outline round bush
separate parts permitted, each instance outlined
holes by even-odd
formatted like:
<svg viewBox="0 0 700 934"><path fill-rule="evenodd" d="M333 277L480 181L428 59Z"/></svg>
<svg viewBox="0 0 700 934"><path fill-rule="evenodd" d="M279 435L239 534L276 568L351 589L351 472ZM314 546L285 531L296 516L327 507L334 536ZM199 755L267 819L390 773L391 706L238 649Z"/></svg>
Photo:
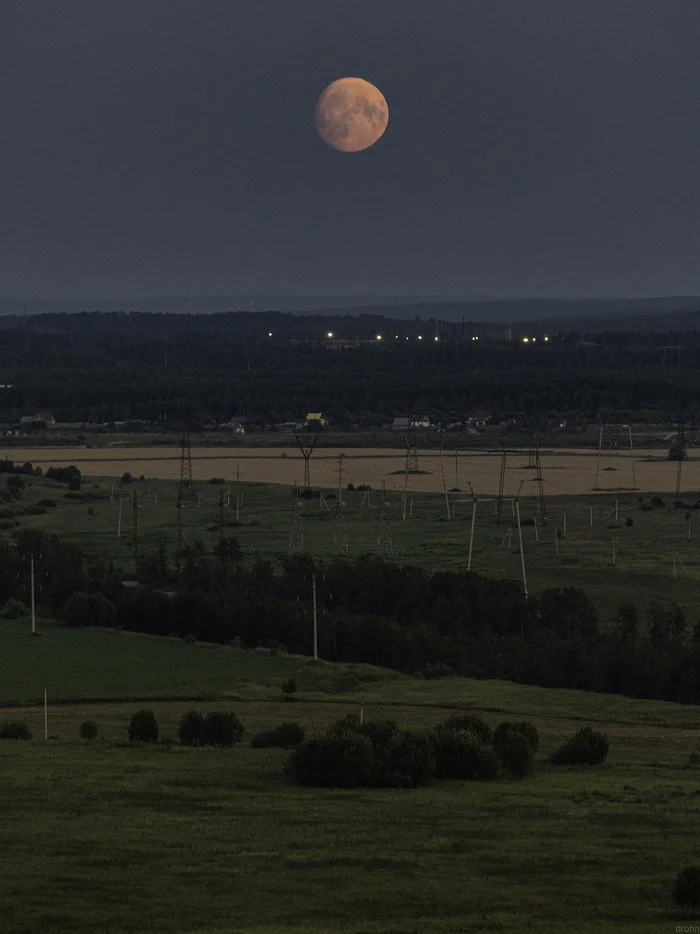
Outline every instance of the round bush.
<svg viewBox="0 0 700 934"><path fill-rule="evenodd" d="M374 765L374 750L371 741L366 737L349 730L344 732L331 732L318 739L303 743L294 750L289 760L289 771L295 781L307 785L325 787L351 787L370 786Z"/></svg>
<svg viewBox="0 0 700 934"><path fill-rule="evenodd" d="M485 745L482 740L475 732L439 728L432 733L432 740L436 764L436 778L442 778L468 780L472 780L479 777L480 763L480 752Z"/></svg>
<svg viewBox="0 0 700 934"><path fill-rule="evenodd" d="M181 745L188 746L200 745L202 742L204 718L200 712L194 709L184 714L181 719L178 728L178 739Z"/></svg>
<svg viewBox="0 0 700 934"><path fill-rule="evenodd" d="M25 740L30 740L32 737L31 731L25 722L21 721L4 721L0 727L0 739Z"/></svg>
<svg viewBox="0 0 700 934"><path fill-rule="evenodd" d="M509 730L502 734L499 741L494 750L504 767L514 778L521 779L534 770L534 754L531 746L526 736L521 731Z"/></svg>
<svg viewBox="0 0 700 934"><path fill-rule="evenodd" d="M251 748L264 748L273 747L290 749L297 746L304 742L305 734L303 727L299 724L294 722L286 722L270 730L261 732L252 737L251 744Z"/></svg>
<svg viewBox="0 0 700 934"><path fill-rule="evenodd" d="M159 732L159 726L153 711L149 709L142 709L133 714L128 729L129 740L142 742L157 743Z"/></svg>
<svg viewBox="0 0 700 934"><path fill-rule="evenodd" d="M432 745L427 734L415 731L398 731L391 736L386 746L379 751L375 745L375 761L381 757L384 761L381 775L376 775L375 783L387 787L397 787L402 788L417 787L429 784L435 777L435 758Z"/></svg>
<svg viewBox="0 0 700 934"><path fill-rule="evenodd" d="M205 715L202 727L201 744L222 747L231 747L240 741L244 733L243 725L233 712L210 712Z"/></svg>
<svg viewBox="0 0 700 934"><path fill-rule="evenodd" d="M609 748L609 741L605 735L588 727L581 729L555 752L551 759L552 763L558 765L578 765L582 764L597 765L605 761Z"/></svg>
<svg viewBox="0 0 700 934"><path fill-rule="evenodd" d="M688 866L679 872L674 882L672 892L672 898L675 904L681 907L689 908L694 911L700 904L700 867L694 866Z"/></svg>
<svg viewBox="0 0 700 934"><path fill-rule="evenodd" d="M508 732L516 732L522 734L527 740L532 750L533 754L537 753L539 746L539 734L535 725L528 721L522 721L518 722L504 722L498 725L494 733L494 744L496 748Z"/></svg>
<svg viewBox="0 0 700 934"><path fill-rule="evenodd" d="M497 753L493 746L484 744L477 750L474 774L474 778L480 780L490 780L498 778L501 772L501 762Z"/></svg>
<svg viewBox="0 0 700 934"><path fill-rule="evenodd" d="M446 729L458 731L466 731L474 733L480 737L484 743L488 743L492 741L492 732L490 727L482 718L471 715L456 715L447 719L443 725Z"/></svg>
<svg viewBox="0 0 700 934"><path fill-rule="evenodd" d="M91 740L97 737L98 729L96 722L91 720L88 720L81 723L80 728L80 734L81 738Z"/></svg>
<svg viewBox="0 0 700 934"><path fill-rule="evenodd" d="M401 732L397 722L394 720L388 719L384 720L368 721L362 724L357 723L354 727L356 731L370 740L376 748L386 748L391 741Z"/></svg>

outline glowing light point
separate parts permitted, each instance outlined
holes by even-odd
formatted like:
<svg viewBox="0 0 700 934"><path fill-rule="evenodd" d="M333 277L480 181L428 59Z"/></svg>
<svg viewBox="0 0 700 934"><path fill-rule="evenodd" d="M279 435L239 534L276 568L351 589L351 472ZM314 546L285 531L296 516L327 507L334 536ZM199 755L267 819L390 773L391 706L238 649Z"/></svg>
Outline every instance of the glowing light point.
<svg viewBox="0 0 700 934"><path fill-rule="evenodd" d="M327 332L327 337L329 338L333 338L334 335L332 331L328 331L330 332Z"/></svg>
<svg viewBox="0 0 700 934"><path fill-rule="evenodd" d="M418 335L418 340L422 340L422 335Z"/></svg>
<svg viewBox="0 0 700 934"><path fill-rule="evenodd" d="M376 336L376 340L380 341L382 340L382 336L381 334L377 334Z"/></svg>

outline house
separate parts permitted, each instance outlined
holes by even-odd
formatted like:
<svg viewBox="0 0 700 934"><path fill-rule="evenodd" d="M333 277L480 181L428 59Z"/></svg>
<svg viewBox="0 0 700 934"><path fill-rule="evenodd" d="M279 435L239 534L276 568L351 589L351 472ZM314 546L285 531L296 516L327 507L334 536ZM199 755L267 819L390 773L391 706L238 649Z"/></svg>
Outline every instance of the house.
<svg viewBox="0 0 700 934"><path fill-rule="evenodd" d="M274 425L274 430L279 432L290 433L300 430L304 427L301 423L294 421L288 422L278 423Z"/></svg>
<svg viewBox="0 0 700 934"><path fill-rule="evenodd" d="M46 427L54 427L56 423L52 414L47 412L38 412L33 415L20 417L20 427L29 427L42 424L46 425Z"/></svg>
<svg viewBox="0 0 700 934"><path fill-rule="evenodd" d="M308 412L305 419L305 424L308 424L310 422L318 422L322 427L326 427L328 424L328 420L324 412Z"/></svg>
<svg viewBox="0 0 700 934"><path fill-rule="evenodd" d="M231 417L227 423L223 423L219 425L219 429L230 429L236 433L243 434L246 432L248 424L248 420L246 416L242 415L236 415Z"/></svg>
<svg viewBox="0 0 700 934"><path fill-rule="evenodd" d="M467 417L467 426L473 428L484 428L491 422L492 416L491 411L481 410L475 410Z"/></svg>
<svg viewBox="0 0 700 934"><path fill-rule="evenodd" d="M429 416L423 415L411 419L411 428L431 428L431 424Z"/></svg>
<svg viewBox="0 0 700 934"><path fill-rule="evenodd" d="M393 419L392 427L391 425L392 430L402 430L407 431L411 426L411 420L407 417L397 417Z"/></svg>

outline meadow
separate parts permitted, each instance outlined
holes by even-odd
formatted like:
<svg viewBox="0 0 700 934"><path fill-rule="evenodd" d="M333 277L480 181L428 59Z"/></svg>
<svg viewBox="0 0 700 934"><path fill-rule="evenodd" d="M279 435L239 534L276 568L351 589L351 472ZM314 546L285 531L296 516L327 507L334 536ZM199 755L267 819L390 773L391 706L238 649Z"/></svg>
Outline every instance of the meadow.
<svg viewBox="0 0 700 934"><path fill-rule="evenodd" d="M428 682L364 666L330 665L292 656L261 657L235 650L100 631L71 632L42 621L42 637L31 637L26 619L0 626L0 698L3 703L40 699L48 677L50 698L62 694L64 703L49 703L49 741L44 741L42 705L5 708L3 715L27 720L35 736L30 742L0 742L3 794L0 876L0 927L5 934L206 934L456 934L460 932L525 930L547 934L588 931L667 932L688 920L670 905L669 888L678 869L700 858L695 825L700 816L698 711L681 705L453 678ZM404 726L430 727L457 710L474 710L494 725L503 719L532 718L542 735L536 774L521 782L441 783L419 790L318 790L291 786L284 772L287 752L249 748L254 732L293 718L313 736L362 704L366 718L394 717ZM182 712L192 707L193 684L208 696L198 709L234 709L247 730L242 745L231 750L129 745L125 725L138 704L117 697L149 697L164 734L174 735ZM554 747L585 722L606 731L612 752L603 767L557 769L546 762ZM292 673L298 682L297 703L284 702L280 683ZM84 719L95 719L100 730L96 741L80 740L78 728Z"/></svg>
<svg viewBox="0 0 700 934"><path fill-rule="evenodd" d="M681 603L694 618L700 580L700 555L696 546L700 532L700 512L691 508L697 496L685 494L686 508L674 508L675 494L662 493L662 506L651 507L652 496L635 491L601 492L562 496L546 494L547 526L536 517L538 506L535 485L530 478L519 499L526 573L530 593L565 584L584 588L603 616L613 614L621 604L631 600L644 608L653 600ZM80 495L44 477L32 477L20 500L0 510L0 535L10 536L17 527L35 527L51 531L113 559L127 580L135 575L133 544L133 496L137 497L138 546L142 554L163 544L171 557L176 549L177 482L140 478L137 465L129 463L135 482L122 488L110 477L84 477ZM224 475L223 462L216 465L210 477L195 472L196 496L187 500L181 514L185 542L200 540L211 548L218 542L222 521L225 534L237 537L247 561L262 557L276 562L289 553L293 501L288 486L249 481L245 472L239 483L211 484L210 478ZM465 570L468 560L473 502L469 493L449 493L450 519L444 494L409 490L404 510L402 489L386 492L394 559L430 569ZM305 500L302 509L303 551L325 559L347 542L347 554L376 553L381 492L342 491L345 532L336 528L337 488L329 487L323 496ZM520 578L522 574L513 496L504 501L500 525L496 523L494 498L478 496L471 567L476 571L498 577ZM42 515L21 515L29 505L50 497L58 504ZM16 518L2 521L6 511ZM533 472L525 469L519 472L531 478ZM236 514L236 492L241 506Z"/></svg>

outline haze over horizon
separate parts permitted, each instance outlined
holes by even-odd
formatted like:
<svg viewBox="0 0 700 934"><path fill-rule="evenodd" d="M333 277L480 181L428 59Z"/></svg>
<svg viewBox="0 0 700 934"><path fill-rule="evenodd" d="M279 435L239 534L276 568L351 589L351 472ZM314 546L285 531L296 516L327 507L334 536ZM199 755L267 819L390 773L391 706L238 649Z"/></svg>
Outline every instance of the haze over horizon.
<svg viewBox="0 0 700 934"><path fill-rule="evenodd" d="M386 0L340 8L323 0L190 3L87 0L39 1L10 7L4 17L5 52L0 70L0 116L6 141L0 160L4 196L0 226L0 297L44 295L46 299L186 296L240 296L367 297L485 299L686 296L699 294L700 97L697 93L697 37L700 33L700 6L679 0L590 0L584 6L574 0L471 0L441 0L431 7ZM385 94L391 115L385 135L370 149L357 153L335 153L317 137L312 114L318 94L329 82L344 75L362 75Z"/></svg>

